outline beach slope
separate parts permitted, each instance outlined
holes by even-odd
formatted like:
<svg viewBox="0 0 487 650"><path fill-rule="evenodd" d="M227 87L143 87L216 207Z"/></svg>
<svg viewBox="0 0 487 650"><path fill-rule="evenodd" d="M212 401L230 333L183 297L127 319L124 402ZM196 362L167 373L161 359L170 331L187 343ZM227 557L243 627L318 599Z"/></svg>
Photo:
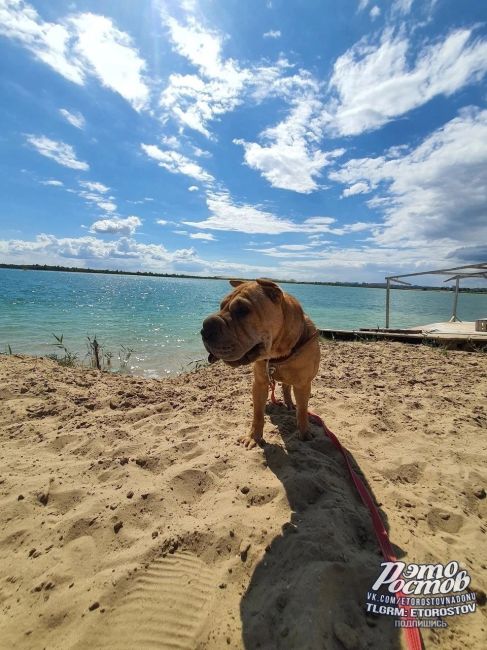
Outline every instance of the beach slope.
<svg viewBox="0 0 487 650"><path fill-rule="evenodd" d="M319 649L402 648L403 640L389 618L364 615L365 596L379 572L380 558L368 514L350 483L342 458L314 426L315 440L305 443L296 440L294 414L275 406L267 407L264 448L247 452L234 441L249 428L251 416L251 369L234 370L219 364L169 380L151 380L62 367L48 360L3 355L0 360L0 648L174 648ZM486 636L487 545L486 536L487 355L464 352L446 352L426 346L380 343L323 343L321 369L314 383L309 408L321 415L351 453L379 505L398 556L406 562L445 563L455 559L467 568L482 605L472 614L449 619L449 628L422 632L427 647L482 649Z"/></svg>

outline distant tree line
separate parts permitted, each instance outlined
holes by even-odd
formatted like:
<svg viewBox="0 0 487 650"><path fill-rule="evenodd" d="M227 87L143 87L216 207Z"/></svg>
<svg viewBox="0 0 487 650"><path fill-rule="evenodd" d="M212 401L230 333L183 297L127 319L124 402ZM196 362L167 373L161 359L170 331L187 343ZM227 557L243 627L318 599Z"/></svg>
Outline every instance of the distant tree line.
<svg viewBox="0 0 487 650"><path fill-rule="evenodd" d="M4 269L46 271L119 275L150 277L175 278L222 280L229 280L235 276L206 276L186 274L170 273L159 273L147 271L133 271L106 269L94 269L79 267L66 267L58 265L20 264L8 264L0 263L0 269ZM275 282L293 284L301 284L323 286L337 286L386 289L386 283L346 282L304 281L292 279L278 279L272 278ZM394 290L450 291L455 288L451 286L434 287L430 286L411 285L409 286L393 286ZM466 293L487 293L487 288L475 288L461 287L459 292ZM242 278L242 280L250 280L254 278Z"/></svg>

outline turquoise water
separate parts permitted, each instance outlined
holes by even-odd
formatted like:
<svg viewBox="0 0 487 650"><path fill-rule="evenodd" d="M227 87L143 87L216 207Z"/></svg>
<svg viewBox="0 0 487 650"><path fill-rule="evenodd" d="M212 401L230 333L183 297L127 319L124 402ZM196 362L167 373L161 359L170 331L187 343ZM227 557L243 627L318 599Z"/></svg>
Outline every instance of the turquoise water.
<svg viewBox="0 0 487 650"><path fill-rule="evenodd" d="M86 355L86 337L96 335L101 344L114 354L114 367L118 368L117 353L121 345L135 350L128 363L132 372L149 376L163 376L180 371L192 361L207 358L199 334L203 318L216 309L222 297L231 289L227 281L217 280L162 278L13 270L0 269L0 351L4 352L8 345L17 353L44 355L54 352L52 334L63 334L66 346L84 359ZM322 328L384 327L385 309L385 291L381 289L284 284L283 288L297 297L316 324ZM392 291L391 327L410 326L448 320L451 314L453 294L433 291ZM458 316L465 321L487 316L487 294L460 294Z"/></svg>

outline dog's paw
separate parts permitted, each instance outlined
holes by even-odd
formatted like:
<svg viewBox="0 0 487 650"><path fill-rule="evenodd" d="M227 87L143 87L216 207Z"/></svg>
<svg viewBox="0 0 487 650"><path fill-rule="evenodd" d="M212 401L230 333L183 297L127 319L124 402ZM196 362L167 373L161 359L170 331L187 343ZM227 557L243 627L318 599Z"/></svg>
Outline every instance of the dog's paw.
<svg viewBox="0 0 487 650"><path fill-rule="evenodd" d="M263 444L263 438L260 438L256 439L249 435L247 436L243 436L239 438L238 437L238 442L248 449L252 449Z"/></svg>

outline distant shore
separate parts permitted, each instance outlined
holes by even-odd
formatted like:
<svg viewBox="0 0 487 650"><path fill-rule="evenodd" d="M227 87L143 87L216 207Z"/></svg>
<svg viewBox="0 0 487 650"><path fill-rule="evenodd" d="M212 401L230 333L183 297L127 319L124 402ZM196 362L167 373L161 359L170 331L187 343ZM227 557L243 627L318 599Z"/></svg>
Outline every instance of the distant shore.
<svg viewBox="0 0 487 650"><path fill-rule="evenodd" d="M185 274L165 273L158 273L147 271L133 271L102 269L94 269L79 267L71 267L31 264L33 265L11 264L0 263L0 269L7 269L29 271L45 271L79 273L137 276L146 277L176 278L183 279L229 280L235 278L235 276L209 276ZM292 279L286 279L272 278L273 281L284 284L293 284L348 287L386 289L386 283L346 282L314 281L304 281ZM441 291L445 292L453 291L455 287L439 287L415 285L406 286L402 285L394 285L394 290L402 290ZM479 288L460 287L460 293L487 293L487 289ZM238 278L242 280L250 280L255 278Z"/></svg>

